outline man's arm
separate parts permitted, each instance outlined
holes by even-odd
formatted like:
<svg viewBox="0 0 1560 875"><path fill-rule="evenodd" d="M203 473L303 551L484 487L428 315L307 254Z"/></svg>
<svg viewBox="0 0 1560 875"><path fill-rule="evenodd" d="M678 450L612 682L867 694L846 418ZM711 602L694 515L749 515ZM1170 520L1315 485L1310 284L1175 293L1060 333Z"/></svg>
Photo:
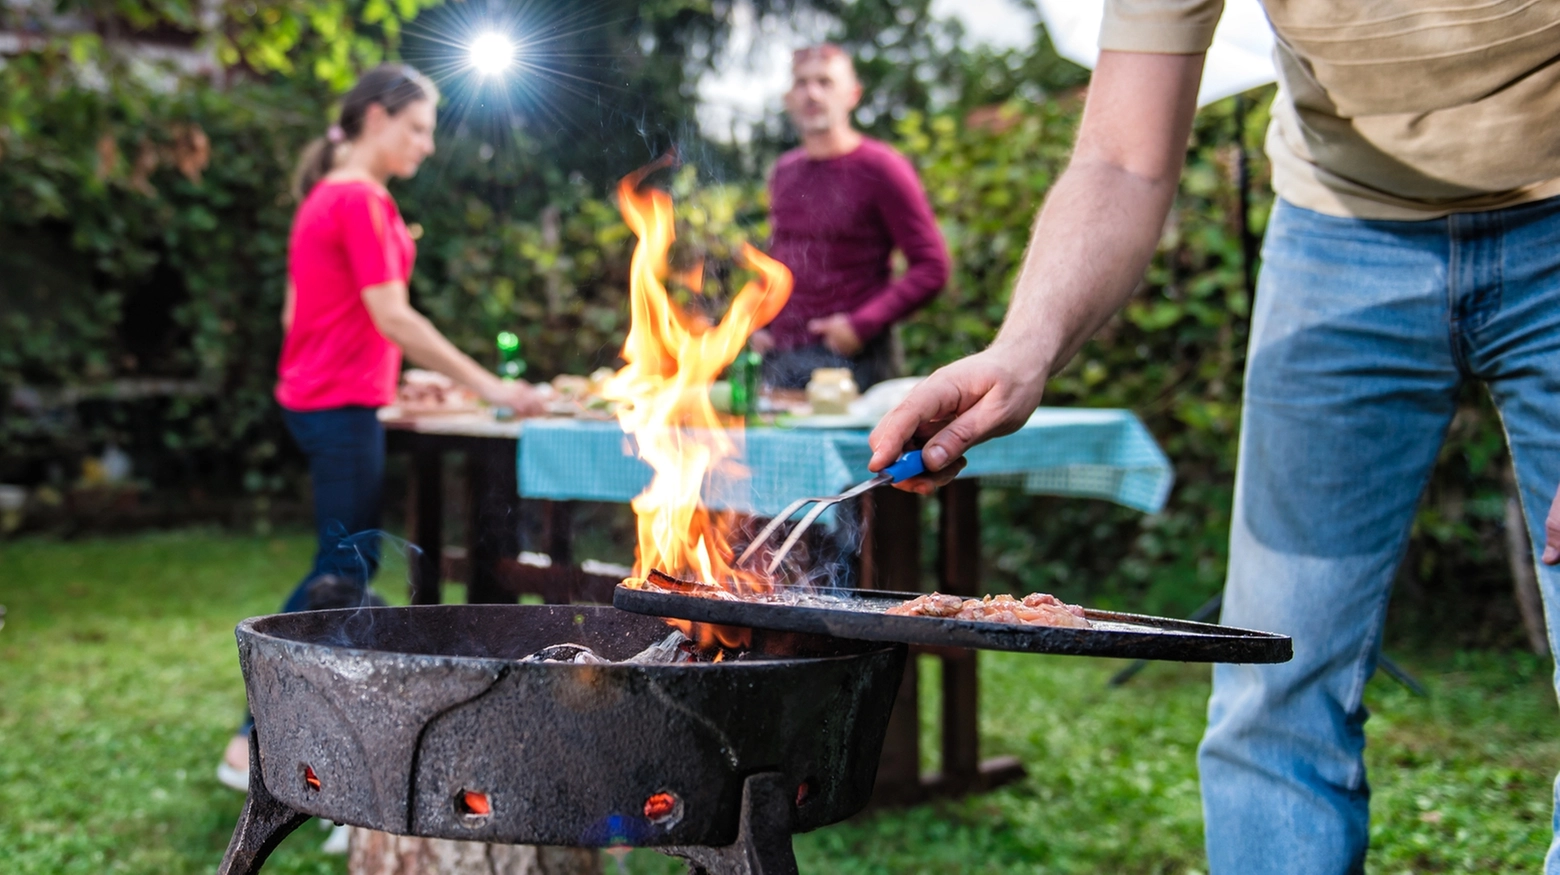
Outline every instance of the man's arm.
<svg viewBox="0 0 1560 875"><path fill-rule="evenodd" d="M407 285L399 280L363 288L362 298L373 322L382 335L400 347L405 355L414 363L443 374L470 388L487 402L511 408L519 416L541 414L546 408L539 395L525 382L506 382L482 367L452 344L421 314L411 307Z"/></svg>
<svg viewBox="0 0 1560 875"><path fill-rule="evenodd" d="M911 163L896 155L883 165L878 197L879 209L894 245L908 261L906 271L864 302L848 315L850 326L862 342L868 340L928 302L946 285L951 270L948 251L923 187Z"/></svg>
<svg viewBox="0 0 1560 875"><path fill-rule="evenodd" d="M1036 221L1007 316L995 342L985 351L936 371L882 420L871 436L873 471L891 464L913 437L928 438L923 454L929 470L941 472L975 443L1017 430L1039 404L1046 382L1130 296L1154 251L1177 187L1193 118L1204 56L1112 52L1104 51L1094 72L1072 160L1048 195ZM911 488L930 490L930 481L922 479Z"/></svg>

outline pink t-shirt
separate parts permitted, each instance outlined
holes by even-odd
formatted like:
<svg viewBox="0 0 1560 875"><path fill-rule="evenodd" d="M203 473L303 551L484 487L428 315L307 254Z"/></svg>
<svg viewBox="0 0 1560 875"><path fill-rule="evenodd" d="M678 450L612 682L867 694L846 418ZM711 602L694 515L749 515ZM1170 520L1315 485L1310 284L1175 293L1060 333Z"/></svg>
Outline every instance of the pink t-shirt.
<svg viewBox="0 0 1560 875"><path fill-rule="evenodd" d="M415 257L415 245L392 198L380 187L361 181L325 182L318 183L299 207L294 219L289 246L289 275L295 287L295 311L281 351L275 397L284 408L302 412L349 406L384 407L395 400L402 352L377 330L361 297L364 288L392 281L409 281Z"/></svg>

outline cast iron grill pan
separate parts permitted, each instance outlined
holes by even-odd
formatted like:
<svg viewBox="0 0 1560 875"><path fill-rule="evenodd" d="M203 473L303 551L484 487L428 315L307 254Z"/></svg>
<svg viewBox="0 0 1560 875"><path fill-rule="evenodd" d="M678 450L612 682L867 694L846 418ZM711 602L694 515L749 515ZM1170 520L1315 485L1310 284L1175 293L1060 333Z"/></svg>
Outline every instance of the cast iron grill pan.
<svg viewBox="0 0 1560 875"><path fill-rule="evenodd" d="M1292 659L1292 641L1288 636L1191 621L1098 610L1085 610L1093 629L1018 625L885 614L885 610L922 594L871 590L814 590L792 586L776 586L772 594L755 598L727 599L635 588L620 584L615 588L613 606L624 611L707 623L823 635L851 639L992 650L1118 658L1218 663L1280 663Z"/></svg>

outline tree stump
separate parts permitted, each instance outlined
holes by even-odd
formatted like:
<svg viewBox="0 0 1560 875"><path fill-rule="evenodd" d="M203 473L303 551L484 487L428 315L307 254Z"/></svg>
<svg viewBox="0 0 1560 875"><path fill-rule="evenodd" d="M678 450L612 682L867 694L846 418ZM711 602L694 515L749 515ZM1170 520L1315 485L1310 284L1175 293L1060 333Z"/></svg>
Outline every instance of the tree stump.
<svg viewBox="0 0 1560 875"><path fill-rule="evenodd" d="M601 869L598 851L591 849L519 845L502 845L400 836L354 827L350 830L348 870L351 875L599 875Z"/></svg>

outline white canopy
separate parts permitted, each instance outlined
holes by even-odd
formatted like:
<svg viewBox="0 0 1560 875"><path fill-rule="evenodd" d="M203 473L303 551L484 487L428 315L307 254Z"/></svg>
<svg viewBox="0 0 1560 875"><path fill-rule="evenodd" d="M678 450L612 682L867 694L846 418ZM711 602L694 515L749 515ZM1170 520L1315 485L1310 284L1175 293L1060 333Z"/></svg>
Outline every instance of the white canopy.
<svg viewBox="0 0 1560 875"><path fill-rule="evenodd" d="M1199 107L1272 81L1276 78L1272 57L1274 37L1259 0L1226 0L1224 11L1208 53L1198 98ZM1060 55L1092 70L1097 61L1099 52L1098 40L1103 16L1104 0L1037 0L1047 30Z"/></svg>

